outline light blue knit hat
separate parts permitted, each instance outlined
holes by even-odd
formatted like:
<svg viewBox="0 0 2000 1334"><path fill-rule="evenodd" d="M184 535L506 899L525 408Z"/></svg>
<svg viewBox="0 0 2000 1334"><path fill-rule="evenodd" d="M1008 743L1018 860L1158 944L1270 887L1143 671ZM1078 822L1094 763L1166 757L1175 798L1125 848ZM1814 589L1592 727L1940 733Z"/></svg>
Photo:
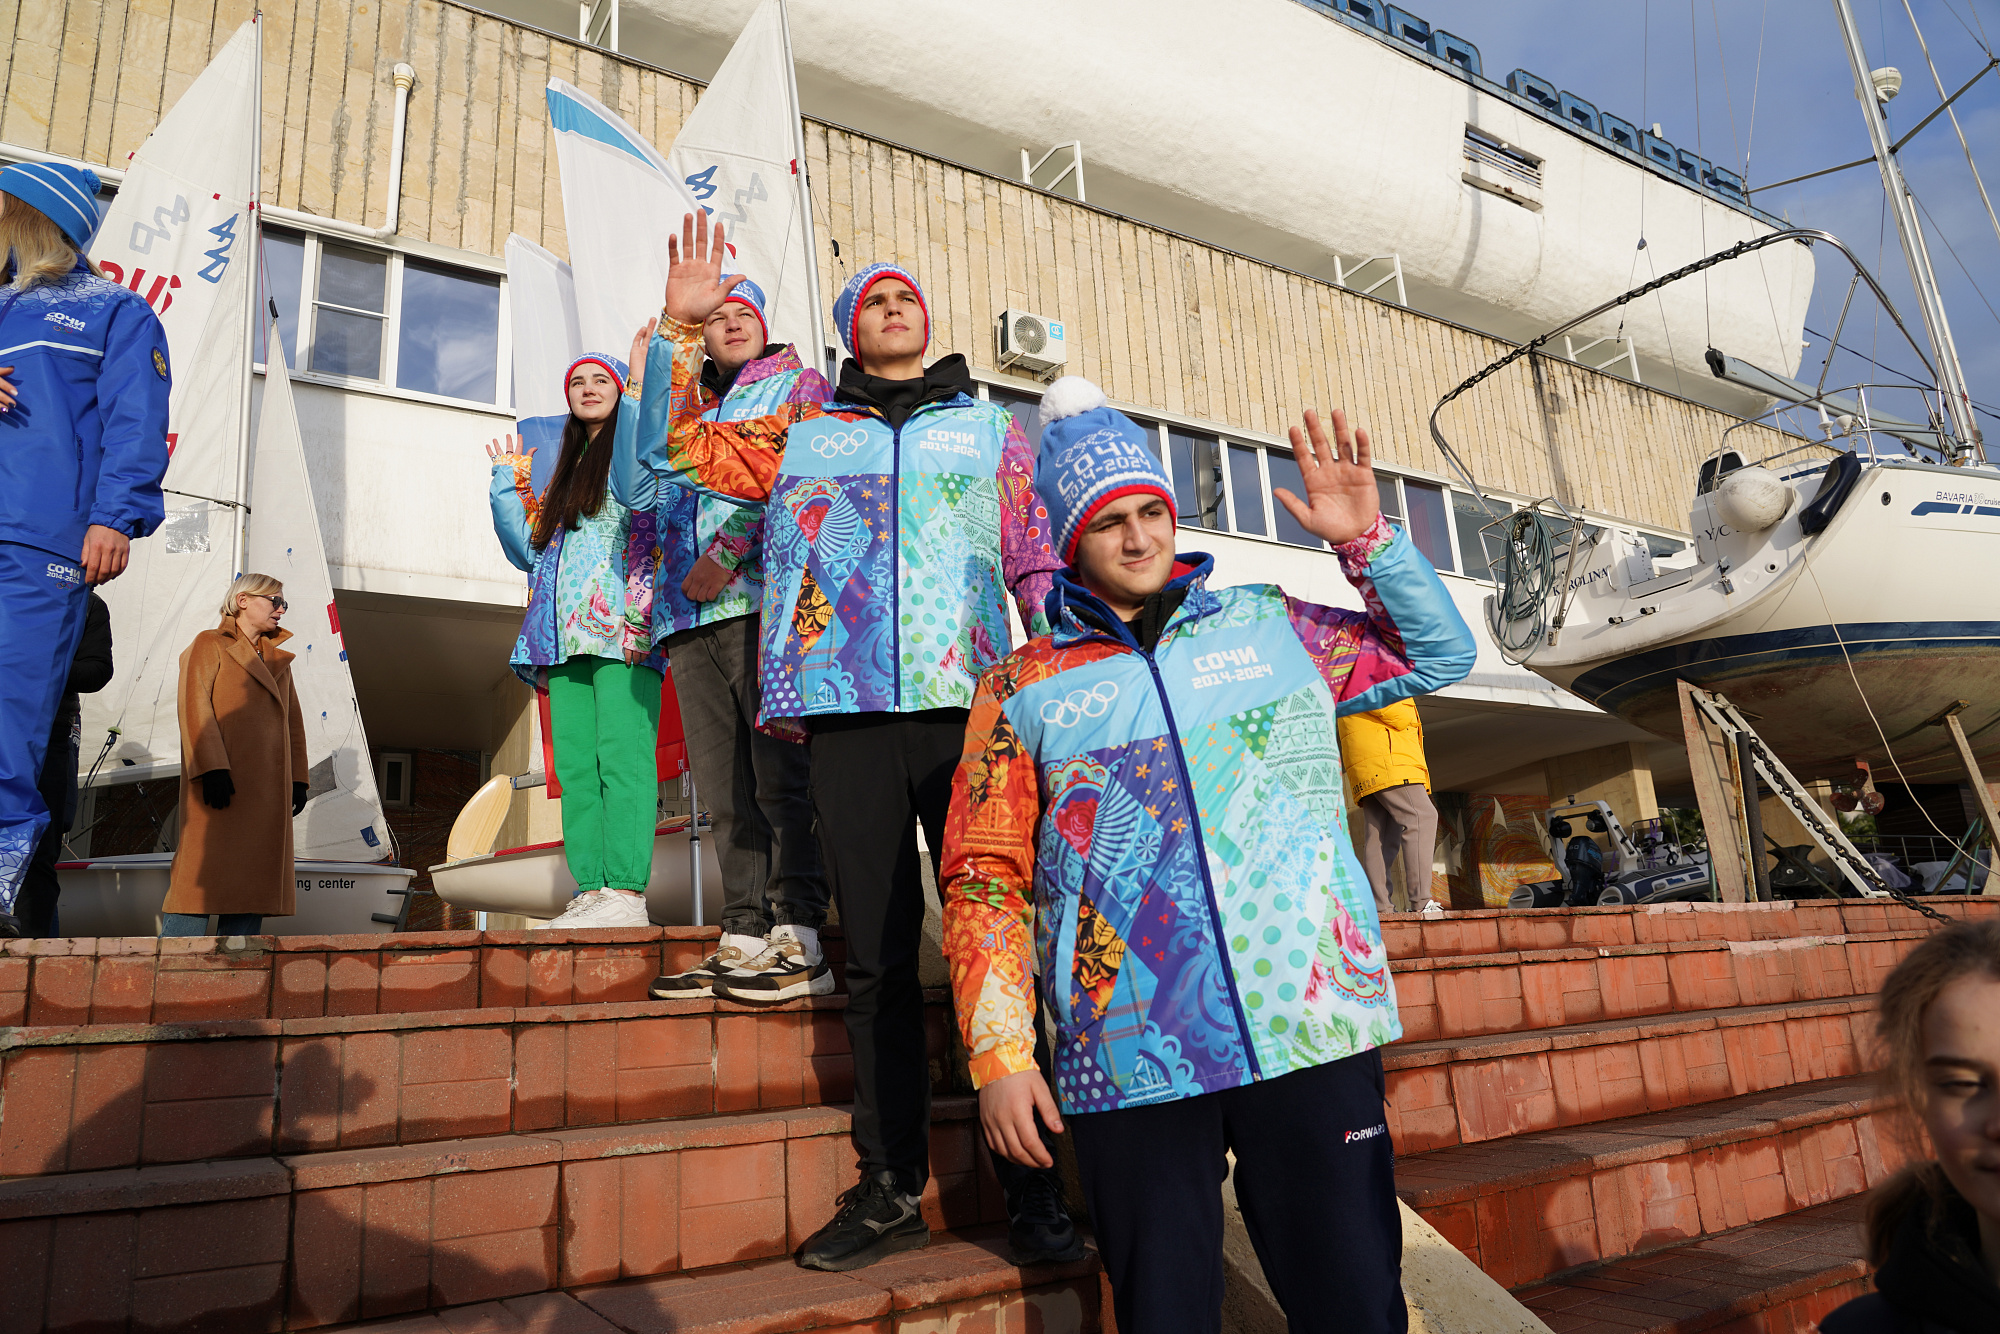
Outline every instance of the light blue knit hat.
<svg viewBox="0 0 2000 1334"><path fill-rule="evenodd" d="M50 163L20 163L0 167L0 190L45 214L79 250L87 251L103 219L98 201L99 179L89 168Z"/></svg>
<svg viewBox="0 0 2000 1334"><path fill-rule="evenodd" d="M1108 502L1132 494L1154 494L1176 505L1171 479L1153 453L1143 429L1109 405L1101 388L1081 376L1064 376L1052 383L1038 408L1042 429L1034 485L1050 516L1055 549L1066 563L1073 563L1078 535L1093 514Z"/></svg>
<svg viewBox="0 0 2000 1334"><path fill-rule="evenodd" d="M834 318L845 347L858 363L862 361L857 346L857 323L862 301L870 287L883 278L894 277L903 280L916 294L925 318L924 347L928 347L931 329L928 307L921 288L913 274L900 264L884 262L871 265L854 274L845 285L834 303Z"/></svg>
<svg viewBox="0 0 2000 1334"><path fill-rule="evenodd" d="M767 313L767 298L760 286L746 276L733 288L725 299L725 303L734 302L742 304L756 316L763 331L763 340L767 345L770 341ZM737 275L724 275L725 279Z"/></svg>

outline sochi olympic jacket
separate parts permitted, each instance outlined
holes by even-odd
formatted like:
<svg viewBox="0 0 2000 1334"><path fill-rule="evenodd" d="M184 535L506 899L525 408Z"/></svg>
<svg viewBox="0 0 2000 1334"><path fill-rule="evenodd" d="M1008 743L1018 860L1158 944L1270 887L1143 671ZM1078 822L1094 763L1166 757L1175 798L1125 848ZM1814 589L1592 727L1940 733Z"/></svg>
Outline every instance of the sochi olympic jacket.
<svg viewBox="0 0 2000 1334"><path fill-rule="evenodd" d="M170 381L166 336L159 320L140 296L92 273L81 260L66 278L25 290L0 287L0 361L17 390L17 406L0 415L0 540L33 546L72 561L79 561L86 528L97 523L138 539L153 531L165 517L161 485L168 461L167 415Z"/></svg>
<svg viewBox="0 0 2000 1334"><path fill-rule="evenodd" d="M599 656L622 661L627 648L649 647L655 573L662 558L652 510L630 511L608 489L596 515L584 517L576 530L558 528L547 546L537 553L530 541L541 508L530 461L523 456L514 465L495 464L490 479L490 504L496 534L509 561L529 575L528 606L509 665L526 684L540 685L542 670L578 656ZM621 402L618 422L600 433L592 448L621 426L630 406ZM644 664L664 671L664 659L656 651L644 659Z"/></svg>
<svg viewBox="0 0 2000 1334"><path fill-rule="evenodd" d="M669 461L668 443L673 423L738 421L784 415L787 409L821 405L833 396L823 376L804 366L791 345L745 364L720 401L699 382L704 353L701 326L664 319L648 350L647 363L638 386L628 384L610 479L614 498L636 512L654 511L662 547L662 563L655 580L651 635L656 644L675 632L759 612L763 593L762 538L765 504L692 484ZM689 599L680 588L697 559L705 554L734 575L719 597L704 604ZM666 392L645 395L647 384Z"/></svg>
<svg viewBox="0 0 2000 1334"><path fill-rule="evenodd" d="M1471 670L1476 645L1430 564L1401 532L1380 521L1337 553L1368 609L1362 614L1298 601L1271 584L1207 589L1210 556L1188 555L1176 569L1187 595L1148 654L1109 607L1064 574L1048 600L1054 633L1036 638L982 676L954 786L944 853L944 944L975 1084L1035 1068L1033 976L1053 1017L1056 1095L1065 1113L1088 1113L1194 1096L1336 1060L1393 1041L1401 1032L1379 922L1348 831L1334 717L1450 685Z"/></svg>
<svg viewBox="0 0 2000 1334"><path fill-rule="evenodd" d="M959 392L917 408L897 429L874 407L836 398L826 404L788 403L776 414L738 422L698 422L672 430L661 479L749 499L766 499L759 665L765 730L795 734L802 718L824 714L968 708L979 673L1003 656L1012 640L1003 598L1011 589L1030 634L1046 631L1045 600L1060 562L1051 549L1047 516L1033 490L1034 459L1024 434L1006 407Z"/></svg>

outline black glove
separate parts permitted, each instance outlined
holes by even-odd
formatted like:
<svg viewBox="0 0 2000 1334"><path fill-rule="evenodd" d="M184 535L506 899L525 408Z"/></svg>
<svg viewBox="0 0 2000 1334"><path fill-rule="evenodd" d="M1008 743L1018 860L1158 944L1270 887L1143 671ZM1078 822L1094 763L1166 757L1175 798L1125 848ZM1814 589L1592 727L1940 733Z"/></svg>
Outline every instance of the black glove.
<svg viewBox="0 0 2000 1334"><path fill-rule="evenodd" d="M210 770L200 776L203 799L208 806L215 809L223 809L229 806L235 790L230 773L227 769Z"/></svg>
<svg viewBox="0 0 2000 1334"><path fill-rule="evenodd" d="M302 782L293 782L292 787L292 813L295 817L302 812L308 800L309 784Z"/></svg>

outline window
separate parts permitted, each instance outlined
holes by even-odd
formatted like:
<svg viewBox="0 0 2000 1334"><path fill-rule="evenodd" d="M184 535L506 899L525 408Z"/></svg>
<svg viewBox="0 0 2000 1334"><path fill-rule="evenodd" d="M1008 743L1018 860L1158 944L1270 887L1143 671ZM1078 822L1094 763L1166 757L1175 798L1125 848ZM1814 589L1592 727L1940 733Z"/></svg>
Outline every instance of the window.
<svg viewBox="0 0 2000 1334"><path fill-rule="evenodd" d="M496 396L498 374L500 283L497 276L479 275L408 258L403 264L397 379L398 387L449 397L491 402Z"/></svg>
<svg viewBox="0 0 2000 1334"><path fill-rule="evenodd" d="M1492 567L1499 562L1504 550L1504 529L1497 529L1482 533L1482 529L1506 513L1510 507L1503 501L1493 501L1495 512L1490 514L1476 495L1454 490L1451 496L1454 522L1458 539L1461 572L1471 578L1489 580L1494 577Z"/></svg>
<svg viewBox="0 0 2000 1334"><path fill-rule="evenodd" d="M260 333L268 334L275 306L277 328L290 368L347 381L367 381L427 395L484 404L499 402L505 369L501 330L501 278L495 274L274 228L264 230Z"/></svg>
<svg viewBox="0 0 2000 1334"><path fill-rule="evenodd" d="M1174 480L1178 523L1220 531L1225 525L1222 513L1223 486L1219 444L1215 437L1168 427L1168 468Z"/></svg>
<svg viewBox="0 0 2000 1334"><path fill-rule="evenodd" d="M1415 544L1437 569L1449 573L1454 567L1451 550L1451 539L1444 488L1434 484L1404 479L1401 483L1403 489L1406 519L1405 526Z"/></svg>
<svg viewBox="0 0 2000 1334"><path fill-rule="evenodd" d="M388 256L323 242L318 277L310 369L322 373L364 379L381 379L386 308Z"/></svg>
<svg viewBox="0 0 2000 1334"><path fill-rule="evenodd" d="M1026 436L1031 450L1039 450L1040 428L1038 422L1040 398L997 386L988 386L988 400L1006 406Z"/></svg>
<svg viewBox="0 0 2000 1334"><path fill-rule="evenodd" d="M1253 447L1232 443L1227 446L1229 458L1229 486L1233 516L1233 531L1266 536L1269 532L1265 511L1265 492L1258 457L1261 451Z"/></svg>
<svg viewBox="0 0 2000 1334"><path fill-rule="evenodd" d="M267 345L273 307L277 310L277 324L288 367L296 368L300 293L305 245L303 236L266 228L263 234L263 264L259 267L265 279L258 345L252 360L261 360Z"/></svg>
<svg viewBox="0 0 2000 1334"><path fill-rule="evenodd" d="M382 752L376 756L376 775L378 794L384 808L408 808L412 805L411 780L413 767L411 753Z"/></svg>
<svg viewBox="0 0 2000 1334"><path fill-rule="evenodd" d="M1306 496L1298 463L1292 453L1270 448L1266 453L1267 468L1272 489L1284 488L1303 502ZM1298 524L1274 494L1271 502L1275 536L1286 543L1322 549L1325 544Z"/></svg>
<svg viewBox="0 0 2000 1334"><path fill-rule="evenodd" d="M1649 533L1641 534L1645 541L1650 555L1654 560L1677 555L1686 550L1687 543Z"/></svg>

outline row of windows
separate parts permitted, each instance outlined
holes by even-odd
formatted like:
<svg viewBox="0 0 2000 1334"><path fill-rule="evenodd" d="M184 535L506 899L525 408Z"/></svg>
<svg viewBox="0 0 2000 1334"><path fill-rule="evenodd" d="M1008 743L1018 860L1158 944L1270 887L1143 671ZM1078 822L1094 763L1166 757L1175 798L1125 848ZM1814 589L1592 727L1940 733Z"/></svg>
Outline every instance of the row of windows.
<svg viewBox="0 0 2000 1334"><path fill-rule="evenodd" d="M1160 459L1173 482L1178 522L1183 526L1255 537L1324 552L1326 544L1302 528L1272 494L1274 486L1304 498L1301 472L1291 449L1244 442L1134 415L1154 455ZM1484 532L1495 519L1470 491L1378 470L1376 476L1382 513L1404 531L1439 571L1489 581L1502 550L1499 529ZM987 385L986 397L1007 407L1028 436L1031 447L1039 449L1038 398L1010 387ZM1683 551L1685 543L1659 535L1644 534L1655 558Z"/></svg>
<svg viewBox="0 0 2000 1334"><path fill-rule="evenodd" d="M484 404L498 404L503 382L500 277L395 253L371 250L316 235L264 229L262 333L267 335L273 309L289 369Z"/></svg>
<svg viewBox="0 0 2000 1334"><path fill-rule="evenodd" d="M480 404L497 404L503 382L500 277L317 236L267 227L264 232L264 331L274 312L288 367L351 382L366 382ZM1173 481L1179 524L1325 551L1325 544L1303 529L1271 494L1276 487L1304 496L1301 472L1290 449L1230 439L1183 426L1135 417ZM1441 571L1489 580L1500 548L1485 507L1468 491L1377 470L1381 509ZM1008 408L1038 448L1037 396L1010 387L988 385L985 394ZM1683 543L1648 534L1656 557L1682 550Z"/></svg>

